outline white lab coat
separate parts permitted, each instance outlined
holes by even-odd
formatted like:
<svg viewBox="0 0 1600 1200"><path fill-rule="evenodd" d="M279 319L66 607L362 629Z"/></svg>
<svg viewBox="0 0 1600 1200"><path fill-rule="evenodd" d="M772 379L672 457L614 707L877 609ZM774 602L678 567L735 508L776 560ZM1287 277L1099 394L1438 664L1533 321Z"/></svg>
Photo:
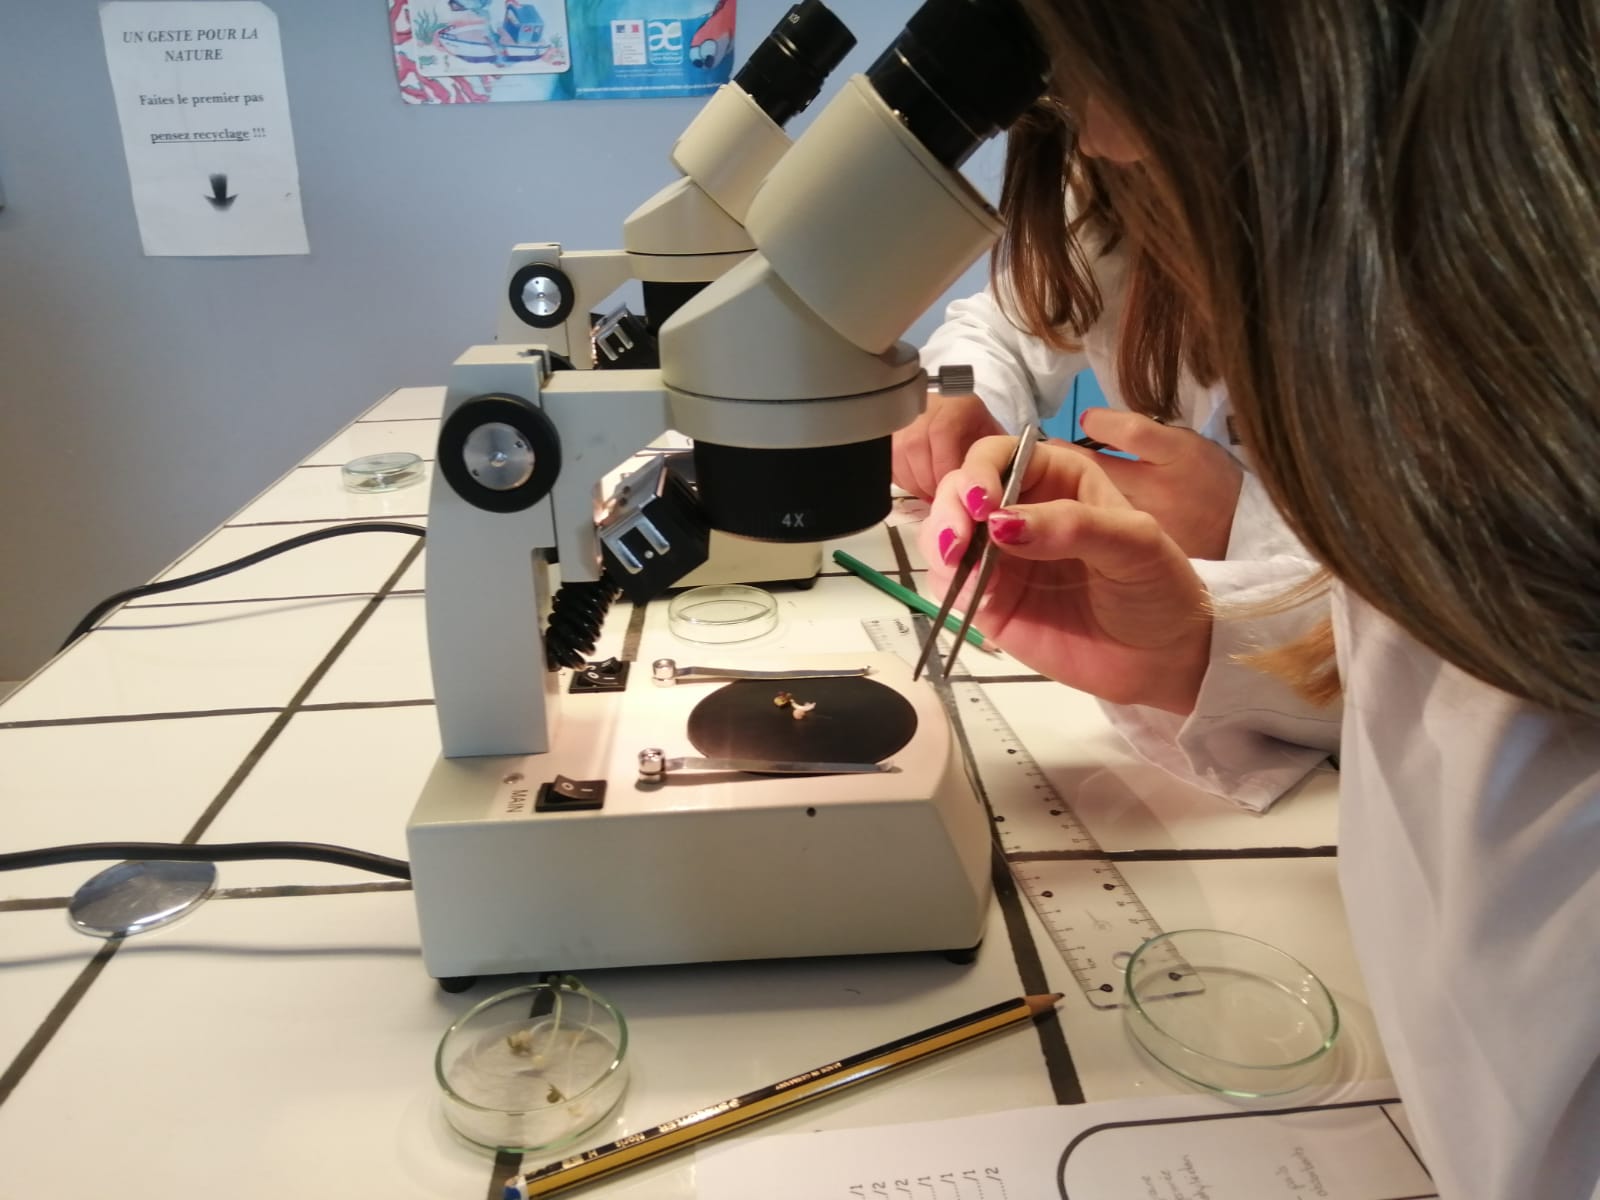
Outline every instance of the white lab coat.
<svg viewBox="0 0 1600 1200"><path fill-rule="evenodd" d="M1193 713L1185 719L1150 708L1103 706L1138 752L1179 777L1254 808L1264 808L1334 747L1341 751L1340 877L1347 913L1385 1050L1442 1200L1600 1200L1600 725L1553 717L1458 672L1336 584L1330 597L1344 701L1342 710L1314 710L1279 682L1233 660L1237 652L1286 642L1329 611L1320 604L1269 617L1215 622L1211 662ZM990 411L1013 432L1064 394L1075 372L1092 365L1112 404L1117 405L1112 334L1118 307L1102 275L1108 310L1078 355L1057 354L1010 326L990 293L954 303L923 354L928 366L970 361ZM1267 500L1255 475L1246 473L1225 563L1193 563L1223 608L1275 596L1316 568ZM1184 423L1225 445L1226 398L1185 380L1179 394Z"/></svg>
<svg viewBox="0 0 1600 1200"><path fill-rule="evenodd" d="M1600 1196L1600 723L1552 716L1471 678L1429 652L1373 609L1336 587L1333 602L1335 641L1345 696L1341 749L1339 868L1343 898L1370 999L1391 1068L1443 1200L1597 1200Z"/></svg>

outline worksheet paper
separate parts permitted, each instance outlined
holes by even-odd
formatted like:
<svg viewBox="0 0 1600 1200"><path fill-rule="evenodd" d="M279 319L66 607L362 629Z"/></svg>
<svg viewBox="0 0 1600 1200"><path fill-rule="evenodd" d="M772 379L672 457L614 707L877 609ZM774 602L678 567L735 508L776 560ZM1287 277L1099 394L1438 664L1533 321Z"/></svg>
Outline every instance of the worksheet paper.
<svg viewBox="0 0 1600 1200"><path fill-rule="evenodd" d="M733 1140L705 1147L697 1154L696 1177L699 1200L1421 1200L1437 1194L1411 1144L1403 1113L1390 1085L1360 1085L1339 1102L1315 1106L1259 1102L1247 1106L1196 1096L1024 1109L918 1124Z"/></svg>
<svg viewBox="0 0 1600 1200"><path fill-rule="evenodd" d="M277 19L270 9L256 0L121 0L101 6L101 24L144 253L155 256L294 255L309 253L301 203L297 160L291 126Z"/></svg>

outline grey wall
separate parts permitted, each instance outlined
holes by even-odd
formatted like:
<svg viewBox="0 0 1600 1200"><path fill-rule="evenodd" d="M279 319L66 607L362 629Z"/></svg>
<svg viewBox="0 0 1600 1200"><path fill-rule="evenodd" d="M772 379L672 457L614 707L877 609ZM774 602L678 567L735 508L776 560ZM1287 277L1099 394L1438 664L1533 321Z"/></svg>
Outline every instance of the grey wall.
<svg viewBox="0 0 1600 1200"><path fill-rule="evenodd" d="M490 338L506 252L518 240L554 240L577 249L615 246L624 215L673 176L666 151L700 104L690 100L410 107L399 97L382 0L268 0L279 19L311 255L303 257L231 259L145 258L141 251L95 3L67 0L50 6L49 42L72 53L41 53L28 37L8 37L0 50L0 185L7 206L0 213L0 679L23 677L42 663L81 614L104 595L151 577L351 418L395 386L444 383L448 365L464 346ZM861 43L836 77L865 68L916 8L912 0L830 0ZM786 10L789 0L740 0L740 59ZM992 196L998 180L999 149L990 147L968 165L969 178ZM15 32L38 5L0 0L0 15ZM935 310L908 337L916 342L937 324ZM955 290L981 288L981 264Z"/></svg>

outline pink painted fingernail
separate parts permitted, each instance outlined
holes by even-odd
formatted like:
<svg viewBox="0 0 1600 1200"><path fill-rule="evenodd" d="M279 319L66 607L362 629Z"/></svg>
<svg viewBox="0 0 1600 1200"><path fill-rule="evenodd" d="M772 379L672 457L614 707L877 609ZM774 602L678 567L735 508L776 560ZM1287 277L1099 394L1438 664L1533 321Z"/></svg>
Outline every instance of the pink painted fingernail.
<svg viewBox="0 0 1600 1200"><path fill-rule="evenodd" d="M966 492L963 503L974 520L982 520L986 518L991 510L991 503L987 490L980 486L974 486Z"/></svg>
<svg viewBox="0 0 1600 1200"><path fill-rule="evenodd" d="M1023 516L1008 510L1000 509L993 512L988 519L988 527L992 538L997 542L1008 545L1015 545L1027 541L1026 521Z"/></svg>
<svg viewBox="0 0 1600 1200"><path fill-rule="evenodd" d="M956 531L952 528L946 527L939 532L937 542L938 550L941 560L946 566L952 562L952 552L957 541Z"/></svg>

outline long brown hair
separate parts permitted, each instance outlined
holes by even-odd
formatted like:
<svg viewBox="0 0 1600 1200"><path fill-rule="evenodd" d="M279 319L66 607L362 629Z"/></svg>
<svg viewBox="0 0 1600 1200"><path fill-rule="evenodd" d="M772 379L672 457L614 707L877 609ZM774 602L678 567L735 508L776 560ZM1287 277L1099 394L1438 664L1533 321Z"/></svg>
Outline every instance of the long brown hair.
<svg viewBox="0 0 1600 1200"><path fill-rule="evenodd" d="M1124 121L1147 154L1132 177L1103 179L1119 232L1172 286L1178 313L1144 312L1165 329L1145 337L1170 363L1201 331L1267 488L1297 534L1341 581L1446 660L1503 690L1556 710L1600 717L1600 26L1592 0L1193 0L1022 0L1053 51L1062 102L1090 93ZM1043 336L1050 298L1071 290L1057 261L1028 266L1015 251L1063 228L1038 198L1041 177L1068 187L1082 166L1065 142L1038 155L1007 196L1009 281L1024 320Z"/></svg>
<svg viewBox="0 0 1600 1200"><path fill-rule="evenodd" d="M1084 332L1101 316L1105 304L1092 271L1090 258L1118 247L1124 241L1113 190L1121 171L1078 156L1076 126L1070 109L1056 97L1045 97L1009 129L1000 208L1010 218L992 256L996 275L1016 281L1018 286L999 289L1001 303L1013 320L1059 350L1077 350ZM1116 368L1122 396L1133 410L1165 421L1177 417L1179 375L1185 365L1201 382L1211 383L1213 374L1204 339L1156 245L1136 242L1121 246L1125 256L1123 321L1127 336L1118 338Z"/></svg>

